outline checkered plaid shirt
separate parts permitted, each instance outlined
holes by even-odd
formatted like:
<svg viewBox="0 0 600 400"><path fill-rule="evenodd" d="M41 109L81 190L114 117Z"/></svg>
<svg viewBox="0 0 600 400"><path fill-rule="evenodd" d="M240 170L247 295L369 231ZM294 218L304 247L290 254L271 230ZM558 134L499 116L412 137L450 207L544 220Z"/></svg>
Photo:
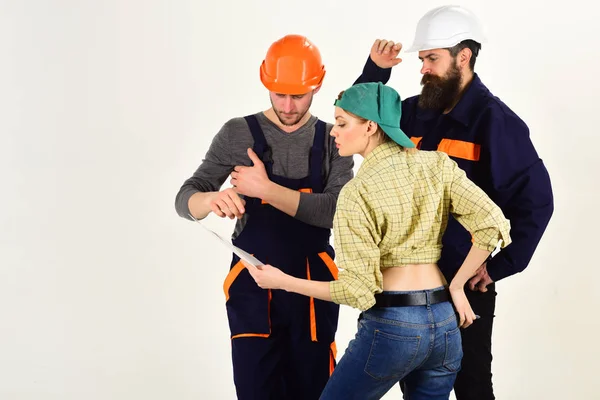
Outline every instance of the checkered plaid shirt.
<svg viewBox="0 0 600 400"><path fill-rule="evenodd" d="M437 263L441 255L442 239L450 213L471 233L474 246L490 251L494 250L501 240L502 248L510 243L510 224L501 211L483 191L466 177L465 172L444 153L435 151L407 152L393 142L386 142L375 148L363 161L355 177L343 187L338 199L334 223L334 241L340 273L338 279L330 283L331 296L334 302L365 310L375 304L374 294L382 292L382 269L409 264Z"/></svg>

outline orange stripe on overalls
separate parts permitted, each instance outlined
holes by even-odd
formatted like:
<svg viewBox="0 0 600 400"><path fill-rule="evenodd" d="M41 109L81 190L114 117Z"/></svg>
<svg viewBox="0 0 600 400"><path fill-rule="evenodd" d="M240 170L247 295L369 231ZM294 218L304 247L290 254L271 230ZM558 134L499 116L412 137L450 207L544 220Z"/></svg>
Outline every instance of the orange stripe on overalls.
<svg viewBox="0 0 600 400"><path fill-rule="evenodd" d="M315 342L317 341L316 322L316 318L314 302L314 298L310 296L310 326L311 340ZM307 279L311 281L310 271L310 267L309 262L307 257L306 261Z"/></svg>

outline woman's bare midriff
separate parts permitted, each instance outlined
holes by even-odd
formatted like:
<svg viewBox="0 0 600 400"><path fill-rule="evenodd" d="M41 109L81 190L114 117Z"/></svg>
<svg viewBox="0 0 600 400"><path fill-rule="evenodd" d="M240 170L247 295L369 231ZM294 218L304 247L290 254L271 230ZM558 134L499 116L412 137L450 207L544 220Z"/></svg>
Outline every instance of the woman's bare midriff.
<svg viewBox="0 0 600 400"><path fill-rule="evenodd" d="M408 291L432 289L438 287L446 285L447 283L443 275L436 264L409 264L409 265L387 268L382 270L383 280L383 291Z"/></svg>

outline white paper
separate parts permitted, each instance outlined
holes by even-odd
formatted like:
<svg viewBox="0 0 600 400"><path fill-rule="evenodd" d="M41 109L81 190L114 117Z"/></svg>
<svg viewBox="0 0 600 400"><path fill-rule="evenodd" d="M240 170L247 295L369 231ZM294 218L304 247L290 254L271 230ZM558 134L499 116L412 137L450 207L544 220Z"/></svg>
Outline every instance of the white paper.
<svg viewBox="0 0 600 400"><path fill-rule="evenodd" d="M221 242L225 245L244 261L249 264L253 266L258 268L265 264L253 256L242 249L232 244L231 241L224 238L219 235L203 224L197 219L190 215L194 221L198 223L206 230L217 238Z"/></svg>

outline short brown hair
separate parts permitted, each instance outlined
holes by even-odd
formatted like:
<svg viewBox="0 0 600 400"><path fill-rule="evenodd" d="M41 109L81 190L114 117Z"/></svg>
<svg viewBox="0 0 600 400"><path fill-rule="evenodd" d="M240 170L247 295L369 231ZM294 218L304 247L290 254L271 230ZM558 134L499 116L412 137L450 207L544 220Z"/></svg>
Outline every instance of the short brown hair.
<svg viewBox="0 0 600 400"><path fill-rule="evenodd" d="M470 70L474 71L475 62L481 48L481 44L473 40L467 39L448 49L452 57L456 58L457 54L465 48L469 48L472 54L469 62Z"/></svg>

